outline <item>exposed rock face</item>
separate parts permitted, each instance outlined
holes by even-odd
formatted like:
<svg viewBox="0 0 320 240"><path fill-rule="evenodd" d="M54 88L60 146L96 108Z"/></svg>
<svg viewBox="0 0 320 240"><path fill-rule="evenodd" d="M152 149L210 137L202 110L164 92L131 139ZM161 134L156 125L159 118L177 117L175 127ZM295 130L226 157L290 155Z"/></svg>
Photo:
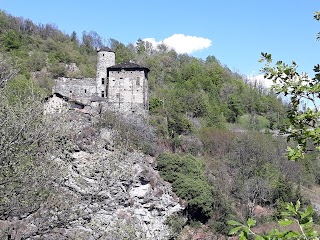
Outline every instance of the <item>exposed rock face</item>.
<svg viewBox="0 0 320 240"><path fill-rule="evenodd" d="M170 186L163 182L157 173L152 168L152 159L149 159L141 153L133 152L126 154L101 149L100 153L89 153L82 151L73 154L74 159L69 168L70 171L67 179L65 185L76 194L90 198L90 204L81 204L77 207L88 213L89 222L83 224L82 219L77 220L72 224L77 229L92 232L97 228L101 229L99 234L105 234L106 237L111 238L116 234L123 234L123 238L131 231L132 237L152 239L165 239L168 232L164 224L167 216L182 209L177 198L170 192ZM115 238L121 239L121 235Z"/></svg>
<svg viewBox="0 0 320 240"><path fill-rule="evenodd" d="M60 200L60 207L48 209L45 207L24 219L13 219L9 221L0 221L0 230L11 234L11 239L142 239L167 239L170 231L164 223L167 217L173 213L181 211L183 207L176 196L172 193L170 185L162 180L159 175L154 169L154 158L132 149L128 151L116 146L114 141L116 132L110 129L104 128L99 129L92 127L89 117L78 119L73 118L72 122L76 120L77 126L74 130L77 136L72 150L68 155L68 160L59 158L54 160L65 165L65 181L58 186L59 191L56 201ZM40 230L40 226L44 220L48 226Z"/></svg>

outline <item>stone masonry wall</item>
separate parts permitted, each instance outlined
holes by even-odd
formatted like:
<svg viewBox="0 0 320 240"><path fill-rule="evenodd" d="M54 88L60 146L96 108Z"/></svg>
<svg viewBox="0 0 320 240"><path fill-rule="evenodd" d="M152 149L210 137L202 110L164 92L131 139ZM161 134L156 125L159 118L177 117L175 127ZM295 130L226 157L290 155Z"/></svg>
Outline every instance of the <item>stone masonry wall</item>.
<svg viewBox="0 0 320 240"><path fill-rule="evenodd" d="M115 64L115 53L110 51L104 50L97 52L97 71L96 78L85 78L81 79L73 78L58 78L53 89L53 93L57 92L74 100L87 104L91 104L92 101L107 102L110 109L119 112L127 112L131 113L144 114L148 107L148 92L147 69L139 69L139 68L132 70L124 69L120 71L107 69Z"/></svg>
<svg viewBox="0 0 320 240"><path fill-rule="evenodd" d="M45 102L44 107L44 114L49 114L57 112L62 112L64 110L68 109L67 102L60 98L55 95L53 95L51 99L50 97L49 100Z"/></svg>
<svg viewBox="0 0 320 240"><path fill-rule="evenodd" d="M108 100L109 106L116 111L125 112L136 112L134 113L142 112L147 109L147 83L145 71L141 70L133 71L127 71L124 70L120 71L109 71L108 88L108 95L106 96Z"/></svg>
<svg viewBox="0 0 320 240"><path fill-rule="evenodd" d="M97 69L96 82L97 92L98 96L102 97L102 94L104 98L105 97L107 93L106 91L107 83L107 68L111 66L115 65L115 53L113 52L103 51L99 51L97 54Z"/></svg>
<svg viewBox="0 0 320 240"><path fill-rule="evenodd" d="M93 78L85 78L81 79L73 78L66 78L62 77L55 80L55 85L53 89L53 92L57 92L65 96L66 96L83 103L88 104L90 103L90 99L96 94L96 80Z"/></svg>

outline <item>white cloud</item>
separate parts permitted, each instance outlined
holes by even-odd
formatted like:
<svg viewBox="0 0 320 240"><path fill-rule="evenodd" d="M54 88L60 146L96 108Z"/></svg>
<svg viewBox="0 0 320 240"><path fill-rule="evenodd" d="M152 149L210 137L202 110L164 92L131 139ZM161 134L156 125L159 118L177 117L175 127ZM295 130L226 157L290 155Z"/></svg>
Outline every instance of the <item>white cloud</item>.
<svg viewBox="0 0 320 240"><path fill-rule="evenodd" d="M260 75L248 75L247 78L251 83L258 83L256 84L261 85L265 88L270 89L273 84L272 80L264 78L264 75L262 74L258 74Z"/></svg>
<svg viewBox="0 0 320 240"><path fill-rule="evenodd" d="M143 41L147 41L151 43L155 47L160 44L164 44L173 49L178 53L193 53L193 52L208 48L212 45L212 40L201 37L193 36L189 36L182 34L175 34L171 36L160 41L157 41L153 38L147 38L143 39Z"/></svg>

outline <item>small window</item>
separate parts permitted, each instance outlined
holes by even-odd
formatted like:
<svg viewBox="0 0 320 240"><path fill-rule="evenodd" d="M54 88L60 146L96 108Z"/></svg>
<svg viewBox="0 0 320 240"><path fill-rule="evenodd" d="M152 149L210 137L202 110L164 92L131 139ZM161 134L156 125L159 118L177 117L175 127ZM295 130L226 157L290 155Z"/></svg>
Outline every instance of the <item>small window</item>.
<svg viewBox="0 0 320 240"><path fill-rule="evenodd" d="M105 78L102 78L101 81L102 84L106 83L105 82Z"/></svg>
<svg viewBox="0 0 320 240"><path fill-rule="evenodd" d="M105 91L102 91L101 93L101 97L103 97L104 99L105 95Z"/></svg>
<svg viewBox="0 0 320 240"><path fill-rule="evenodd" d="M85 88L84 92L87 93L87 90Z"/></svg>
<svg viewBox="0 0 320 240"><path fill-rule="evenodd" d="M105 56L105 54L102 55Z"/></svg>
<svg viewBox="0 0 320 240"><path fill-rule="evenodd" d="M136 80L136 85L139 86L140 86L140 78L138 76Z"/></svg>
<svg viewBox="0 0 320 240"><path fill-rule="evenodd" d="M120 81L121 80L124 78L120 77Z"/></svg>

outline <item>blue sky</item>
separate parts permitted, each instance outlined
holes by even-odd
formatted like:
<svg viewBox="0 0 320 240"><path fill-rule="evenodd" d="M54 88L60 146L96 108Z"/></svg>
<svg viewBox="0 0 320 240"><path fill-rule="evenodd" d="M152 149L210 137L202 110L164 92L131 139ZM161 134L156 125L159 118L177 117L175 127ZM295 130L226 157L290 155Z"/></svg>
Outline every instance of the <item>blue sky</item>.
<svg viewBox="0 0 320 240"><path fill-rule="evenodd" d="M213 55L231 69L245 75L258 74L262 66L258 61L260 57L260 52L272 53L275 60L283 60L289 62L294 59L298 64L300 71L311 73L314 64L320 63L317 57L320 49L320 42L316 40L316 35L320 28L320 22L313 21L313 12L320 10L320 0L270 0L266 1L252 0L191 0L187 1L177 0L140 0L136 1L122 0L113 1L103 0L93 0L89 1L79 0L57 0L53 1L47 0L0 0L0 8L10 14L30 19L36 23L52 23L64 32L69 34L76 31L80 37L83 31L95 31L105 39L114 38L126 44L133 43L139 38L143 39L148 38L156 42L167 42L180 51L184 51L196 57L205 59L209 55ZM192 49L200 49L204 49L192 52Z"/></svg>

